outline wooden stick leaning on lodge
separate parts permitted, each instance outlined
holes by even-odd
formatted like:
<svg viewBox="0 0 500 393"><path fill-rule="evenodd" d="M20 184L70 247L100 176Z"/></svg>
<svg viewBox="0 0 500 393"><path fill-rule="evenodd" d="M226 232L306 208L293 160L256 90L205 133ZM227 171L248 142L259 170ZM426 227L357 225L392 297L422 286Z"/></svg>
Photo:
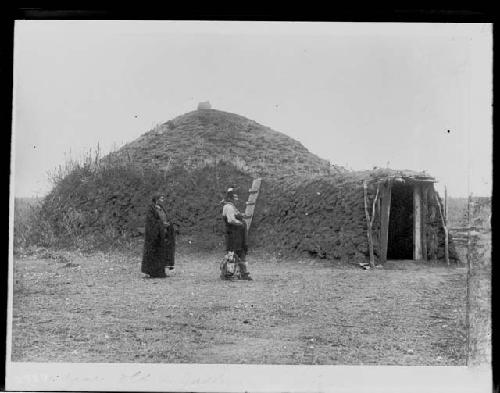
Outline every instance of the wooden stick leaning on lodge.
<svg viewBox="0 0 500 393"><path fill-rule="evenodd" d="M369 247L370 267L375 267L374 257L373 242L372 230L375 214L375 208L377 203L379 192L379 188L380 186L378 182L377 189L375 197L373 201L371 219L370 217L368 209L367 186L366 179L363 183L364 193L364 202L365 214L367 222L367 235L368 239Z"/></svg>
<svg viewBox="0 0 500 393"><path fill-rule="evenodd" d="M437 203L442 225L444 230L445 236L445 260L448 265L449 265L449 256L448 231L446 219L445 219L437 193L434 193L435 198Z"/></svg>

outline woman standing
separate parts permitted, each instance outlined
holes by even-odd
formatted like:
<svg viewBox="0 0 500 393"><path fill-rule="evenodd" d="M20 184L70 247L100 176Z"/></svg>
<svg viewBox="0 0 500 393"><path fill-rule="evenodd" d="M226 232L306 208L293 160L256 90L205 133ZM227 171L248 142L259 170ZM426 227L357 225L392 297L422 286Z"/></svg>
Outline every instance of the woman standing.
<svg viewBox="0 0 500 393"><path fill-rule="evenodd" d="M163 195L156 195L152 197L152 202L147 211L145 229L145 238L143 256L141 267L141 272L147 274L152 278L162 278L166 277L165 268L166 267L173 271L175 252L175 231L172 222L169 221L163 205L165 199Z"/></svg>

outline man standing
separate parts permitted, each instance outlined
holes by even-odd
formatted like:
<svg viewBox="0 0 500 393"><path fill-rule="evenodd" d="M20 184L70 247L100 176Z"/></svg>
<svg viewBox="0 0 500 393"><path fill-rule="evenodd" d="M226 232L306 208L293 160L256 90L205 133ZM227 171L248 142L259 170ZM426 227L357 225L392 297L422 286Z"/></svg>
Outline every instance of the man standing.
<svg viewBox="0 0 500 393"><path fill-rule="evenodd" d="M248 250L247 243L247 233L246 224L244 220L245 216L239 212L235 205L235 201L239 200L234 188L229 188L226 193L226 197L224 201L223 211L222 213L226 229L226 251L229 252L231 251L238 255L239 259L238 265L240 270L240 275L239 279L246 280L252 280L249 274L246 259L246 254Z"/></svg>

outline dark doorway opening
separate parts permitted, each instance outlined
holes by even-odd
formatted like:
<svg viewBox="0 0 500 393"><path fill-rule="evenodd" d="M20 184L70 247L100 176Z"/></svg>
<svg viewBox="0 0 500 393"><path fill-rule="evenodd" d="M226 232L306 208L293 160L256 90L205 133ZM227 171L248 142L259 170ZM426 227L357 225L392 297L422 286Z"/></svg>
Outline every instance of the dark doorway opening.
<svg viewBox="0 0 500 393"><path fill-rule="evenodd" d="M413 188L409 185L393 183L391 193L391 201L388 234L388 238L387 259L413 259Z"/></svg>

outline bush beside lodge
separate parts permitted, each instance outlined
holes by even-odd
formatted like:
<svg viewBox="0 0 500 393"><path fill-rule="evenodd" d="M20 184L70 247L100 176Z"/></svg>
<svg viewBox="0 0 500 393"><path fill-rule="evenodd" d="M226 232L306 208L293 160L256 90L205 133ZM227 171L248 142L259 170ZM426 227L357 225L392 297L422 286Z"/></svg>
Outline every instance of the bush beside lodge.
<svg viewBox="0 0 500 393"><path fill-rule="evenodd" d="M36 237L38 243L69 245L77 245L83 241L96 247L112 240L141 238L145 212L153 192L163 192L166 197L166 208L180 228L181 237L189 239L193 247L219 247L223 240L223 229L220 203L228 186L238 187L240 197L240 210L244 210L253 178L263 178L249 235L250 246L281 254L303 253L325 259L364 262L370 258L364 188L366 184L368 210L372 225L373 251L378 264L390 258L437 260L444 258L444 232L441 221L442 203L433 187L434 179L419 172L382 169L355 172L333 165L309 152L303 145L289 137L241 116L212 109L203 104L200 109L178 117L158 126L115 152L74 166L58 179L52 190L41 203L36 217L44 222L45 236ZM450 241L450 260L457 259Z"/></svg>

